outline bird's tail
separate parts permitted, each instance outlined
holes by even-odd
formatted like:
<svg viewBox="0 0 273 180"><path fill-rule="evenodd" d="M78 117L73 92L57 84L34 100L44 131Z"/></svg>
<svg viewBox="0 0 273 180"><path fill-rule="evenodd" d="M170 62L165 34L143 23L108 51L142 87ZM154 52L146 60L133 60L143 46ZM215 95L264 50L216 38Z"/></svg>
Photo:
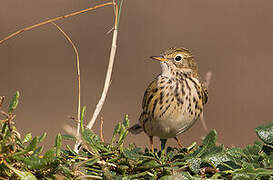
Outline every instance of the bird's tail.
<svg viewBox="0 0 273 180"><path fill-rule="evenodd" d="M138 124L133 125L132 127L128 128L128 131L131 133L136 135L137 134L141 133L143 130L142 126Z"/></svg>

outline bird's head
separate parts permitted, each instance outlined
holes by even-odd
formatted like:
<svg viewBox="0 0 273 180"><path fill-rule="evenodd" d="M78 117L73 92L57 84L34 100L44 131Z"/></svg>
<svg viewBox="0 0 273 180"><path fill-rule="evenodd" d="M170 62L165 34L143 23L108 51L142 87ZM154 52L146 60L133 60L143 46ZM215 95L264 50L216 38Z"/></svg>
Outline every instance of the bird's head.
<svg viewBox="0 0 273 180"><path fill-rule="evenodd" d="M198 68L193 56L189 50L184 48L171 48L167 50L161 55L159 56L151 56L151 58L157 60L161 61L162 71L163 76L165 74L167 75L173 72L167 72L170 71L186 73L189 73L193 75L193 76L197 76L198 74Z"/></svg>

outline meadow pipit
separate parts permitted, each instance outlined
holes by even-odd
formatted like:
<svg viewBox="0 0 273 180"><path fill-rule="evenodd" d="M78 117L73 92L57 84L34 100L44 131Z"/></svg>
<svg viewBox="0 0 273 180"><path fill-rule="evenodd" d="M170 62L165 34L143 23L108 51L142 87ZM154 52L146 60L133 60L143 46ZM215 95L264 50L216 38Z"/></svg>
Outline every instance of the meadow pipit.
<svg viewBox="0 0 273 180"><path fill-rule="evenodd" d="M142 106L143 110L138 123L128 129L132 134L138 134L143 131L149 136L152 151L154 151L153 144L153 136L156 136L162 139L174 138L180 147L183 147L176 136L177 136L189 129L199 118L208 99L207 89L200 81L198 75L198 67L190 51L184 48L170 48L160 56L153 56L150 58L161 61L162 73L156 77L156 79L150 83L144 95Z"/></svg>

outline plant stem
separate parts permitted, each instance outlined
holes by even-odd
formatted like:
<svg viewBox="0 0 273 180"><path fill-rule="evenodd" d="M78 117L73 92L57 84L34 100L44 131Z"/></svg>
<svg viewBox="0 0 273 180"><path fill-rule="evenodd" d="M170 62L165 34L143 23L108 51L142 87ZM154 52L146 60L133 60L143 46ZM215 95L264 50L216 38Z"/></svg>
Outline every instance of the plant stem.
<svg viewBox="0 0 273 180"><path fill-rule="evenodd" d="M112 44L111 49L109 61L108 67L105 80L103 91L100 99L96 106L96 109L95 109L92 117L87 126L87 128L91 129L93 126L101 110L106 98L106 96L108 92L110 84L112 71L115 57L117 46L118 27L119 21L119 16L121 9L121 7L118 7L116 3L113 5L115 6L114 10L115 14L115 24L113 32Z"/></svg>
<svg viewBox="0 0 273 180"><path fill-rule="evenodd" d="M105 101L105 99L109 89L111 77L114 61L115 56L117 47L117 39L118 31L117 27L115 27L113 33L113 37L112 44L109 61L107 72L104 85L103 91L100 99L98 103L91 119L87 126L87 128L91 129L93 126L100 112Z"/></svg>
<svg viewBox="0 0 273 180"><path fill-rule="evenodd" d="M7 36L1 40L0 39L0 44L9 39L23 32L33 29L42 25L43 25L60 20L66 18L70 17L87 12L88 11L94 10L98 8L113 4L112 2L108 2L106 3L97 5L93 7L89 8L79 11L75 12L65 15L57 17L44 21L40 23L29 26L19 30Z"/></svg>
<svg viewBox="0 0 273 180"><path fill-rule="evenodd" d="M81 107L81 89L80 72L80 63L79 54L77 49L75 45L69 36L62 30L60 26L53 22L50 22L55 26L56 26L61 33L62 33L72 46L75 52L76 56L76 65L77 69L78 85L78 99L77 97L78 102L77 119L77 130L76 135L77 139L76 143L74 147L74 151L78 152L76 148L77 148L76 144L77 144L79 140L78 141L80 134L80 123Z"/></svg>

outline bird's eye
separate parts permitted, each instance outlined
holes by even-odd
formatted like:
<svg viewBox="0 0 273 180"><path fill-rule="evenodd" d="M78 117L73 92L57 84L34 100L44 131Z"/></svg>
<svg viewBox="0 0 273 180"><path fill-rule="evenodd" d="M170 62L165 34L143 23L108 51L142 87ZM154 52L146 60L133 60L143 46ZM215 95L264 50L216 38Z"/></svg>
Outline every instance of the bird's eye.
<svg viewBox="0 0 273 180"><path fill-rule="evenodd" d="M180 54L179 54L175 56L175 61L181 61L183 58L184 57Z"/></svg>

